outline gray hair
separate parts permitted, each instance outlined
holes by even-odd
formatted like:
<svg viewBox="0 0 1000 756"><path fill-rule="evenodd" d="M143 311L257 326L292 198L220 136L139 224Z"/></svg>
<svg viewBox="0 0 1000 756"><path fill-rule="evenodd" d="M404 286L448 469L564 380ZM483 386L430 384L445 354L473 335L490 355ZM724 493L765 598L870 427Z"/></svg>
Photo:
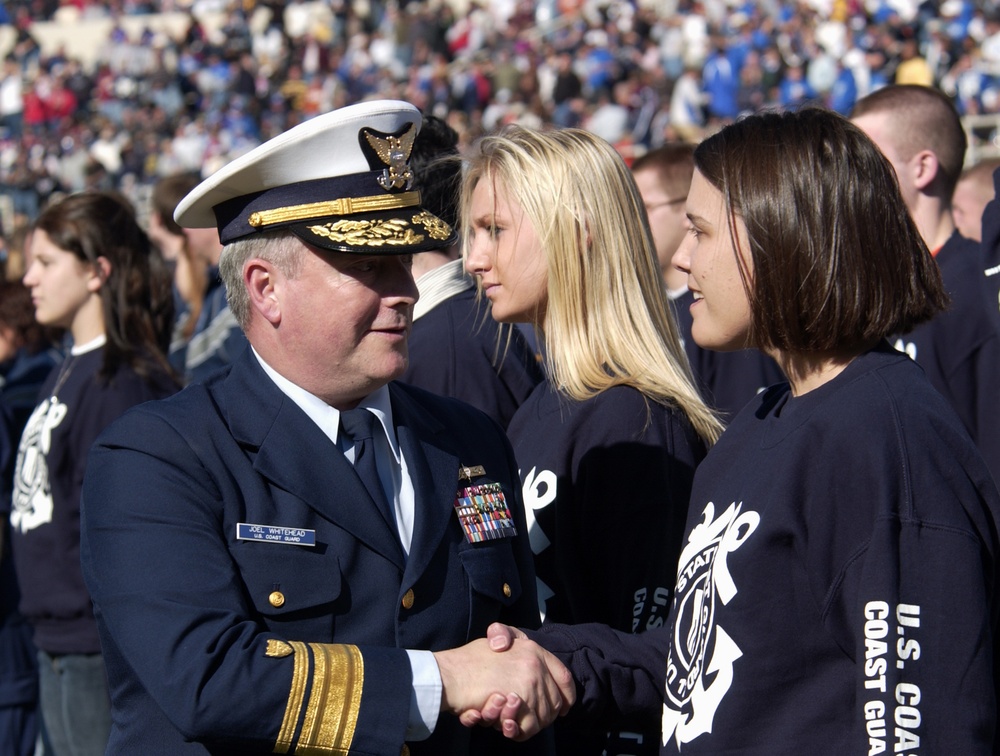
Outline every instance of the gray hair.
<svg viewBox="0 0 1000 756"><path fill-rule="evenodd" d="M249 295L243 280L243 269L246 261L257 258L271 262L286 276L293 278L300 273L302 258L301 253L305 248L302 242L291 232L279 229L236 240L226 245L222 250L219 266L220 275L225 286L229 308L240 326L245 330L249 324L251 311Z"/></svg>

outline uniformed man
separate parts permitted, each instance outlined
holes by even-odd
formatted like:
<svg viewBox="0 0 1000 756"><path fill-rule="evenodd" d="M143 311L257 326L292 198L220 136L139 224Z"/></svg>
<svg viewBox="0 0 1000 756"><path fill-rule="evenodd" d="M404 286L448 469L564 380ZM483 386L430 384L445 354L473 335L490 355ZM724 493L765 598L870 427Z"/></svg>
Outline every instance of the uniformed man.
<svg viewBox="0 0 1000 756"><path fill-rule="evenodd" d="M405 370L411 313L417 293L410 272L410 255L451 239L452 227L421 207L406 163L421 114L407 103L379 100L314 118L258 147L201 183L179 205L174 216L182 227L217 227L225 247L220 265L232 311L252 346L230 368L164 402L150 403L123 417L100 438L90 457L83 494L82 560L102 636L115 721L109 754L239 753L482 754L509 747L493 730L466 730L439 709L457 713L480 705L493 690L523 692L526 716L567 707L574 690L558 663L528 645L508 669L495 666L482 641L441 653L483 635L490 621L538 625L533 573L515 460L499 425L465 404L390 382ZM474 502L488 489L513 525L499 526ZM559 679L537 682L549 663Z"/></svg>

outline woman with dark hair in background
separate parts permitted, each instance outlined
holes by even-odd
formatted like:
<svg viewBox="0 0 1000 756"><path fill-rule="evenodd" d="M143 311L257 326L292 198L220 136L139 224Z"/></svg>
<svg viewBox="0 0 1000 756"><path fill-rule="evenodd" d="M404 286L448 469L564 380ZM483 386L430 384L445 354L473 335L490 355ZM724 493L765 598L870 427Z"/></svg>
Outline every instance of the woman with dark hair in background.
<svg viewBox="0 0 1000 756"><path fill-rule="evenodd" d="M20 430L37 403L39 389L45 378L63 355L57 346L59 329L48 328L36 321L30 291L19 281L2 281L0 285L0 400L13 414L14 425Z"/></svg>
<svg viewBox="0 0 1000 756"><path fill-rule="evenodd" d="M21 438L15 469L11 519L12 543L21 595L20 609L33 628L38 653L42 718L56 755L103 754L110 728L110 711L106 680L90 598L83 582L79 560L80 489L90 446L101 430L133 404L173 394L178 385L163 353L170 336L170 277L136 221L132 207L116 195L99 191L71 195L44 210L35 223L30 241L31 262L23 280L30 291L39 324L66 329L73 344L68 356L47 378Z"/></svg>

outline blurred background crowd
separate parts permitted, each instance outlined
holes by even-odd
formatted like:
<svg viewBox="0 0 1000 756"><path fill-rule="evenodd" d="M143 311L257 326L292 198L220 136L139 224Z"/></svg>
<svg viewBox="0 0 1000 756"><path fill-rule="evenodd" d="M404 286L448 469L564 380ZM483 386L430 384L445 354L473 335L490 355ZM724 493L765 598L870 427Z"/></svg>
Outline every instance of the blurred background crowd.
<svg viewBox="0 0 1000 756"><path fill-rule="evenodd" d="M743 112L815 101L846 114L856 99L889 82L933 84L953 98L971 136L968 163L994 153L1000 97L1000 9L993 0L798 0L662 0L639 2L596 0L389 0L303 2L299 0L166 0L5 0L0 18L0 49L4 54L0 97L0 213L9 277L19 277L19 231L53 195L92 187L123 190L145 218L152 186L164 176L192 170L204 175L301 120L368 97L399 97L447 120L467 146L478 134L507 122L583 126L616 145L627 160L675 138L694 141Z"/></svg>

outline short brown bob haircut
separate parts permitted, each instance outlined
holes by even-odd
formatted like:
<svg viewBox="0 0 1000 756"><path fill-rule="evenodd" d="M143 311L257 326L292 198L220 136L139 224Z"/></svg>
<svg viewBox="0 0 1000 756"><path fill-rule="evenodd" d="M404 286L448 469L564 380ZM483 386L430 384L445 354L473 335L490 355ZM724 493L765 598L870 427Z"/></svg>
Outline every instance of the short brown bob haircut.
<svg viewBox="0 0 1000 756"><path fill-rule="evenodd" d="M938 269L905 206L892 166L862 131L834 112L814 107L791 112L764 112L742 118L700 143L694 154L696 169L720 192L730 213L730 229L751 308L750 343L759 349L798 353L865 349L890 336L906 333L948 305ZM739 249L734 226L738 216L747 228L750 266L746 264L747 251Z"/></svg>

